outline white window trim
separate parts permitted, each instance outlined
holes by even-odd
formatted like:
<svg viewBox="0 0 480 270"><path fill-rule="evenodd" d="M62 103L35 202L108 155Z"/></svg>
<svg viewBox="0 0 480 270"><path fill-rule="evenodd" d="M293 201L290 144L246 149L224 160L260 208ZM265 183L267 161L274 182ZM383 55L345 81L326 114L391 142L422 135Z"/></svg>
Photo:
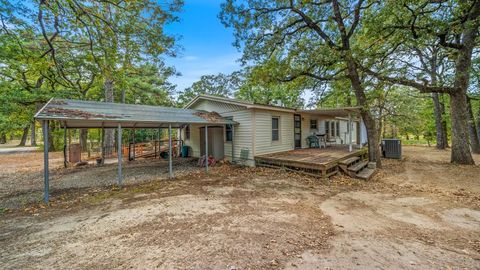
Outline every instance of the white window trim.
<svg viewBox="0 0 480 270"><path fill-rule="evenodd" d="M229 144L231 144L233 140L233 136L234 136L232 133L232 141L227 141L226 132L226 125L223 126L223 131L224 143ZM233 116L228 116L224 118L229 119L233 121ZM233 127L232 128L233 130Z"/></svg>
<svg viewBox="0 0 480 270"><path fill-rule="evenodd" d="M270 140L272 144L277 144L281 142L281 118L280 116L276 116L272 115L271 120L271 130L270 134L271 140ZM277 118L278 120L278 129L277 127L278 133L278 140L273 140L273 121L274 118Z"/></svg>

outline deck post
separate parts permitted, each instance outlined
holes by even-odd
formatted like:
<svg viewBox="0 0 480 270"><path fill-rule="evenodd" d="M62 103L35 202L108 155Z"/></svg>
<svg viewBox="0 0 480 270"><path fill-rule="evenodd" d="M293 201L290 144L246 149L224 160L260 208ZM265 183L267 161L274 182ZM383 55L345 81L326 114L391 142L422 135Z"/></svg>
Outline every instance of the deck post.
<svg viewBox="0 0 480 270"><path fill-rule="evenodd" d="M173 178L173 174L172 159L172 127L170 123L169 126L168 132L169 140L169 178Z"/></svg>
<svg viewBox="0 0 480 270"><path fill-rule="evenodd" d="M209 161L208 144L208 127L206 124L205 129L205 167L207 174L209 169L208 163Z"/></svg>
<svg viewBox="0 0 480 270"><path fill-rule="evenodd" d="M49 146L48 136L49 134L49 121L45 119L42 123L43 132L44 148L44 202L47 204L49 201L49 152L48 154Z"/></svg>
<svg viewBox="0 0 480 270"><path fill-rule="evenodd" d="M353 151L352 140L352 118L351 114L348 114L348 124L349 140L349 152L352 152Z"/></svg>
<svg viewBox="0 0 480 270"><path fill-rule="evenodd" d="M63 150L64 164L65 169L67 166L67 131L66 122L64 122L64 134L63 138L64 144Z"/></svg>
<svg viewBox="0 0 480 270"><path fill-rule="evenodd" d="M154 159L156 159L157 153L157 148L158 136L158 132L157 135L157 140L154 140Z"/></svg>
<svg viewBox="0 0 480 270"><path fill-rule="evenodd" d="M232 140L231 142L232 146L231 153L232 157L231 160L232 158L232 163L234 163L234 143L235 135L234 130L234 126L232 123L231 127L232 135Z"/></svg>
<svg viewBox="0 0 480 270"><path fill-rule="evenodd" d="M117 182L120 187L122 184L122 142L122 128L120 122L118 125L117 144L117 148L118 166L118 177Z"/></svg>

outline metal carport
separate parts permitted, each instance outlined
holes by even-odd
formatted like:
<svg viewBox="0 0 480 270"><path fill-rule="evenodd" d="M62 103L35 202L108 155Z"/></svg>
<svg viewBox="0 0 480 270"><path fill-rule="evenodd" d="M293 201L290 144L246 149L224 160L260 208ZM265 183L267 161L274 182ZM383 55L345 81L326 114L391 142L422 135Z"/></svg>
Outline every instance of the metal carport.
<svg viewBox="0 0 480 270"><path fill-rule="evenodd" d="M49 121L59 121L64 129L81 128L114 128L118 129L118 137L117 141L118 153L118 173L117 184L122 185L122 155L121 151L122 143L122 128L168 128L169 140L169 177L173 178L172 157L172 128L181 128L190 124L201 124L205 126L205 133L208 134L208 125L236 125L237 123L231 120L223 118L217 113L198 110L156 106L100 102L62 99L56 99L52 98L35 114L34 119L42 122L44 145L44 201L48 204L49 196L48 141ZM208 157L208 141L206 141L206 154ZM206 169L208 172L208 162L206 162Z"/></svg>

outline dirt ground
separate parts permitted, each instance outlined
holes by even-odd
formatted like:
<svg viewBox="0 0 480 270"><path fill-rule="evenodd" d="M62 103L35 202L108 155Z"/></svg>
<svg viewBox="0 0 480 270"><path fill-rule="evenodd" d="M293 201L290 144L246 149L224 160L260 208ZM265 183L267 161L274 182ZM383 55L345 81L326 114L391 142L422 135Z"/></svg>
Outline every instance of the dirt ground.
<svg viewBox="0 0 480 270"><path fill-rule="evenodd" d="M16 209L24 207L32 203L40 203L43 199L43 152L35 152L31 153L21 153L0 155L0 163L2 167L0 171L0 207L12 209ZM117 167L116 162L111 163L111 160L107 160L109 164L101 166L90 165L78 167L70 166L64 169L63 158L63 153L56 152L50 154L49 160L50 184L50 191L52 195L68 193L75 189L103 187L111 186L117 183ZM168 164L166 160L162 159L141 159L131 162L124 162L123 169L124 184L128 185L168 178ZM195 161L188 159L174 159L174 174L180 176L195 169Z"/></svg>
<svg viewBox="0 0 480 270"><path fill-rule="evenodd" d="M130 171L143 172L141 181L132 181L121 189L107 185L66 187L69 179L99 179L108 175L100 173L106 168L57 169L51 206L24 202L19 205L16 197L37 196L42 163L37 166L13 165L9 160L24 160L33 154L11 155L8 160L1 156L2 171L0 175L0 208L3 212L0 217L0 264L4 269L84 268L187 269L480 269L480 166L464 166L448 164L449 152L423 147L404 147L404 160L384 160L384 166L373 179L367 182L338 176L327 182L302 175L269 169L239 167L224 165L213 168L208 175L192 166L173 180L165 180L162 175L156 175L162 170L162 164L155 164L156 171L148 162L132 163ZM6 204L17 207L8 211ZM475 156L476 161L480 164L480 156ZM128 179L139 179L131 174Z"/></svg>

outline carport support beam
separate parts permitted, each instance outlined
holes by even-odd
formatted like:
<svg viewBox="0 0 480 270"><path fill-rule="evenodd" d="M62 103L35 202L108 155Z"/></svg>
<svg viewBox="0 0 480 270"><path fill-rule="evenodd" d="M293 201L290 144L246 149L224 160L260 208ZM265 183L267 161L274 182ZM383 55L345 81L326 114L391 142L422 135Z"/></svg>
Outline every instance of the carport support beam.
<svg viewBox="0 0 480 270"><path fill-rule="evenodd" d="M178 130L179 134L179 141L177 143L178 147L177 152L179 157L182 157L182 146L183 148L182 139L182 133L183 129L180 127Z"/></svg>
<svg viewBox="0 0 480 270"><path fill-rule="evenodd" d="M132 131L133 131L133 140L132 138L133 144L133 160L137 159L136 158L136 144L135 135L136 133L135 124Z"/></svg>
<svg viewBox="0 0 480 270"><path fill-rule="evenodd" d="M118 177L117 182L120 187L122 184L122 177L123 179L122 172L122 129L121 124L118 124L117 144L118 150L117 148L118 166Z"/></svg>
<svg viewBox="0 0 480 270"><path fill-rule="evenodd" d="M353 148L352 145L352 117L350 113L348 116L348 124L349 140L349 152L352 152Z"/></svg>
<svg viewBox="0 0 480 270"><path fill-rule="evenodd" d="M234 162L234 143L235 137L234 126L232 123L231 127L232 133L232 142L231 140L232 147L231 152L232 158L231 156L232 162L233 164Z"/></svg>
<svg viewBox="0 0 480 270"><path fill-rule="evenodd" d="M49 146L48 138L49 132L49 122L45 119L42 123L43 132L44 148L44 202L47 204L49 201L49 152L48 154Z"/></svg>
<svg viewBox="0 0 480 270"><path fill-rule="evenodd" d="M161 150L161 127L159 127L158 130L157 138L158 142L158 147L159 159L162 157L160 156Z"/></svg>
<svg viewBox="0 0 480 270"><path fill-rule="evenodd" d="M169 141L169 178L173 178L173 174L172 157L172 152L173 154L172 147L172 127L170 123L169 125L168 131Z"/></svg>
<svg viewBox="0 0 480 270"><path fill-rule="evenodd" d="M105 130L102 122L101 137L101 163L103 166L105 159Z"/></svg>
<svg viewBox="0 0 480 270"><path fill-rule="evenodd" d="M209 160L208 145L208 127L206 124L205 129L205 164L206 172L208 173L209 168L208 165Z"/></svg>

